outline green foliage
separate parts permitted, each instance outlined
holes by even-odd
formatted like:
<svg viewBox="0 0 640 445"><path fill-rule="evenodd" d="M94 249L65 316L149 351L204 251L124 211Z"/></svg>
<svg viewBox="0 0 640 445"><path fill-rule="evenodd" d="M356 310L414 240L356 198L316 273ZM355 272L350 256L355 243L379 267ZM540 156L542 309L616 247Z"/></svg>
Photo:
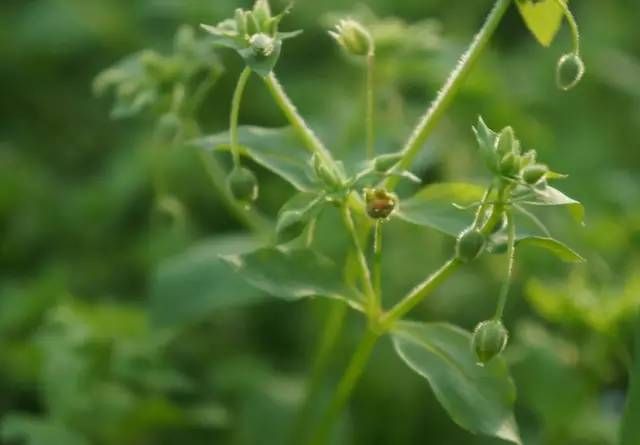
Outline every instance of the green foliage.
<svg viewBox="0 0 640 445"><path fill-rule="evenodd" d="M437 398L455 422L472 432L492 435L517 444L521 443L512 410L515 397L515 388L508 374L506 364L501 360L495 360L485 366L478 366L475 361L470 346L471 335L461 329L445 324L438 323L434 324L409 322L403 322L393 329L394 346L400 357L415 371L428 380Z"/></svg>
<svg viewBox="0 0 640 445"><path fill-rule="evenodd" d="M540 44L546 47L551 44L559 30L563 17L563 12L557 0L516 0L516 4L525 23L531 32Z"/></svg>

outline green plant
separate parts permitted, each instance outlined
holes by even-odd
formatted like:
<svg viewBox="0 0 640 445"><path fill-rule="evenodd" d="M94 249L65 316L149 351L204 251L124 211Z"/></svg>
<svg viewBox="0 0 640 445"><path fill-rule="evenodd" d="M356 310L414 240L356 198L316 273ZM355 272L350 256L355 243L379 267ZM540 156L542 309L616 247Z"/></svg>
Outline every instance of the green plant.
<svg viewBox="0 0 640 445"><path fill-rule="evenodd" d="M262 239L256 246L231 246L208 264L217 280L236 280L225 275L231 268L242 280L234 294L218 282L211 282L221 307L245 303L244 286L290 301L320 296L339 300L331 315L307 398L313 398L317 382L323 379L328 353L338 339L345 306L363 314L368 325L325 411L306 437L307 416L301 415L294 441L320 445L328 442L335 424L380 337L390 336L401 360L429 381L438 400L456 423L471 431L521 443L513 412L514 387L501 352L506 346L508 333L502 321L512 278L516 249L528 245L541 247L569 262L583 262L582 257L554 237L530 208L564 206L582 224L584 210L580 204L549 184L564 177L538 162L536 150L525 151L511 126L494 132L480 117L473 129L481 157L492 177L486 187L459 183L430 184L404 200L393 193L400 181L421 182L408 170L496 30L511 1L497 0L486 21L404 146L398 152L375 154L375 39L364 26L353 20L342 20L331 34L349 57L366 66L365 98L366 151L358 162L338 161L302 118L273 72L288 40L300 32L280 32L280 25L288 10L273 16L267 0L257 0L252 10L238 9L233 17L214 26L202 25L209 38L196 39L192 30L181 31L176 40L175 55L166 58L146 51L100 76L95 85L99 92L113 85L119 98L114 112L119 115L136 113L149 106L158 107L160 137L171 145L186 141L198 150L216 188L229 210ZM473 335L449 324L408 321L405 317L461 267L486 254L506 254L506 272L493 318L479 323ZM432 228L457 238L455 250L450 259L389 308L384 307L382 292L383 229L385 221L393 218ZM233 49L247 64L239 77L232 100L229 131L208 136L201 136L195 113L218 74L211 49L216 45ZM573 88L584 74L577 25L564 0L516 0L529 28L544 46L550 43L564 15L570 24L574 38L573 50L558 61L557 77L560 88ZM287 128L265 128L239 125L239 112L249 77L258 75L291 126ZM275 224L265 222L253 205L258 197L257 177L244 162L257 164L289 182L297 192L281 207ZM325 258L314 238L316 223L321 214L338 211L350 243L350 252L343 264ZM232 165L228 174L214 154L230 152ZM160 202L167 202L168 193L160 182L156 187ZM371 240L371 255L365 246ZM204 73L205 81L196 81Z"/></svg>

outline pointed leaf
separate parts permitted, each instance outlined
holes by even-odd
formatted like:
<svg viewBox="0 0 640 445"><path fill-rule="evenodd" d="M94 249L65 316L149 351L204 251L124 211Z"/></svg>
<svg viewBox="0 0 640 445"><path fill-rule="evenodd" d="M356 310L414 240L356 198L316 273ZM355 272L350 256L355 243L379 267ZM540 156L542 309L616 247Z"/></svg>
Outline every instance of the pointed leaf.
<svg viewBox="0 0 640 445"><path fill-rule="evenodd" d="M531 236L527 236L518 240L517 245L530 245L542 248L554 254L563 261L571 263L582 263L586 261L582 256L563 243L555 239L549 237Z"/></svg>
<svg viewBox="0 0 640 445"><path fill-rule="evenodd" d="M219 257L223 255L244 253L259 247L254 239L246 235L225 235L199 242L182 254L164 261L152 276L149 306L152 320L160 326L173 326L186 324L201 319L216 310L245 305L264 299L264 295L235 275L229 273L228 267Z"/></svg>
<svg viewBox="0 0 640 445"><path fill-rule="evenodd" d="M251 126L240 126L239 131L239 140L244 155L249 157L257 163L281 177L290 183L297 189L301 191L311 191L318 189L317 183L311 179L308 173L308 167L311 156L298 142L294 131L290 127L280 128L266 128ZM229 150L229 143L230 139L229 132L225 131L220 133L204 137L194 141L193 144L203 149L212 150Z"/></svg>
<svg viewBox="0 0 640 445"><path fill-rule="evenodd" d="M355 301L353 293L343 282L342 274L338 267L328 259L309 249L288 250L276 248L264 248L245 255L230 255L223 258L237 273L241 277L249 284L276 297L292 301L308 297L322 296L350 301Z"/></svg>
<svg viewBox="0 0 640 445"><path fill-rule="evenodd" d="M303 192L293 197L280 209L276 226L276 230L279 242L287 242L299 236L311 219L315 218L322 210L327 203L323 196L315 193Z"/></svg>
<svg viewBox="0 0 640 445"><path fill-rule="evenodd" d="M497 357L484 366L476 365L470 346L471 334L454 326L442 323L401 322L394 329L392 335L395 349L403 361L413 370L428 380L437 399L457 424L470 431L500 438L517 444L521 444L513 412L513 406L515 398L515 388L503 359Z"/></svg>
<svg viewBox="0 0 640 445"><path fill-rule="evenodd" d="M467 206L481 200L484 193L484 188L472 184L460 183L442 183L427 186L406 201L402 201L396 214L399 218L411 223L432 228L452 236L456 236L466 228L473 220L473 213L474 209L464 210L454 207L454 203L461 206Z"/></svg>
<svg viewBox="0 0 640 445"><path fill-rule="evenodd" d="M548 47L558 33L563 17L563 12L561 7L557 4L557 0L517 0L516 2L521 15L526 25L541 45Z"/></svg>
<svg viewBox="0 0 640 445"><path fill-rule="evenodd" d="M584 226L585 208L580 202L573 199L553 187L547 185L547 186L542 189L535 189L535 197L522 203L525 204L539 206L566 206L575 221Z"/></svg>

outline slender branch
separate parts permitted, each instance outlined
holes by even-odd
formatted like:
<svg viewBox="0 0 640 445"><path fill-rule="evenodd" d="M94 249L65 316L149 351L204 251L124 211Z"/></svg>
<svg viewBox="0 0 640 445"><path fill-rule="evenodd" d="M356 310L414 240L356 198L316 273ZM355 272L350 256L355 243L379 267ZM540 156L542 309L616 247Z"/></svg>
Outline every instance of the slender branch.
<svg viewBox="0 0 640 445"><path fill-rule="evenodd" d="M374 231L374 250L373 277L373 283L376 300L376 306L382 308L382 284L381 286L382 277L382 222L376 219Z"/></svg>
<svg viewBox="0 0 640 445"><path fill-rule="evenodd" d="M461 58L457 66L451 74L430 107L421 119L403 149L404 156L399 163L399 169L407 169L411 164L432 132L447 108L454 98L477 60L484 50L499 24L501 20L511 3L511 0L497 0L481 29L476 35L468 49ZM387 180L387 188L392 189L398 184L398 178L392 177Z"/></svg>
<svg viewBox="0 0 640 445"><path fill-rule="evenodd" d="M334 424L352 393L358 380L363 372L377 342L379 338L378 334L370 330L368 330L357 347L340 381L328 408L319 423L310 445L323 445L327 443L333 428Z"/></svg>
<svg viewBox="0 0 640 445"><path fill-rule="evenodd" d="M374 119L375 97L375 85L374 81L375 59L375 53L371 53L367 56L366 93L366 131L367 143L366 147L367 151L367 158L372 159L375 155L375 134Z"/></svg>
<svg viewBox="0 0 640 445"><path fill-rule="evenodd" d="M339 173L336 168L336 164L328 150L307 124L296 108L275 76L273 72L264 78L265 83L274 100L292 126L295 131L306 146L312 153L316 153L325 164L334 172Z"/></svg>
<svg viewBox="0 0 640 445"><path fill-rule="evenodd" d="M565 0L555 0L555 1L561 9L571 29L573 46L573 53L579 56L580 52L580 34L578 26L575 17L569 8Z"/></svg>
<svg viewBox="0 0 640 445"><path fill-rule="evenodd" d="M496 320L501 319L504 311L511 283L513 270L515 259L515 243L516 239L515 226L511 213L507 211L508 239L508 257L507 274L502 286L499 297L496 312L494 316Z"/></svg>
<svg viewBox="0 0 640 445"><path fill-rule="evenodd" d="M238 135L238 128L239 112L242 99L248 81L251 75L252 70L248 67L245 67L238 80L233 96L230 117L230 144L234 165L237 166L240 164L240 155Z"/></svg>
<svg viewBox="0 0 640 445"><path fill-rule="evenodd" d="M355 251L357 259L361 283L367 297L368 305L368 313L370 317L375 316L379 309L376 303L376 294L372 282L371 274L367 262L367 260L358 237L349 206L345 204L342 208L343 221L349 233L353 247Z"/></svg>

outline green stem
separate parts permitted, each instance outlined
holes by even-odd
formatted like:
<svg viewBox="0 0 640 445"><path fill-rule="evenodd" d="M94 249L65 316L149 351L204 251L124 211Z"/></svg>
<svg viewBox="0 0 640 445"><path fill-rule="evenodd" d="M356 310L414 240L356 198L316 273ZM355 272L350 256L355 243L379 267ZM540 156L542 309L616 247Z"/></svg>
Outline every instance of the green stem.
<svg viewBox="0 0 640 445"><path fill-rule="evenodd" d="M554 0L562 10L564 15L568 22L571 29L573 45L573 53L579 56L580 52L580 34L576 19L571 11L568 6L565 0Z"/></svg>
<svg viewBox="0 0 640 445"><path fill-rule="evenodd" d="M239 166L240 162L240 151L238 135L238 128L239 112L242 99L248 81L252 72L250 68L246 67L242 72L238 80L233 96L230 117L230 145L233 158L234 166Z"/></svg>
<svg viewBox="0 0 640 445"><path fill-rule="evenodd" d="M353 354L348 366L339 383L332 399L327 409L319 423L310 445L323 445L327 443L333 428L333 426L351 395L360 377L363 372L377 342L379 338L379 334L371 330L367 330Z"/></svg>
<svg viewBox="0 0 640 445"><path fill-rule="evenodd" d="M443 283L462 263L457 258L453 258L448 261L439 269L412 290L395 306L386 314L383 320L383 325L386 329L390 329L396 321L400 319L421 302Z"/></svg>
<svg viewBox="0 0 640 445"><path fill-rule="evenodd" d="M367 298L368 306L368 310L367 312L371 318L376 315L379 309L376 303L376 294L372 283L371 274L368 266L366 257L362 248L353 220L350 208L346 203L342 208L342 213L343 221L349 233L356 256L358 264L360 279Z"/></svg>
<svg viewBox="0 0 640 445"><path fill-rule="evenodd" d="M273 72L264 78L265 83L274 100L292 126L294 130L310 151L317 154L325 165L333 172L337 171L336 164L328 150L307 124L296 108L275 76Z"/></svg>
<svg viewBox="0 0 640 445"><path fill-rule="evenodd" d="M380 220L376 220L374 232L374 252L373 275L373 283L376 300L376 306L380 308L382 307L382 284L381 286L382 278L382 223Z"/></svg>
<svg viewBox="0 0 640 445"><path fill-rule="evenodd" d="M495 314L494 319L498 320L502 318L506 304L507 299L512 279L512 276L515 259L515 244L516 238L515 225L511 213L507 212L508 243L508 257L507 274L505 280L502 285Z"/></svg>
<svg viewBox="0 0 640 445"><path fill-rule="evenodd" d="M399 163L399 170L407 169L411 164L421 149L424 143L430 135L457 93L477 60L484 50L512 1L510 0L497 0L481 29L476 35L468 49L461 58L457 66L450 75L445 84L430 107L421 119L403 149L404 156ZM396 186L398 181L398 177L390 177L387 182L387 188L392 189Z"/></svg>
<svg viewBox="0 0 640 445"><path fill-rule="evenodd" d="M311 417L312 412L313 402L316 398L328 371L333 352L343 329L347 313L348 306L339 301L332 301L330 310L322 329L323 333L319 342L315 356L312 372L306 388L304 401L295 421L292 435L290 441L291 445L297 445L303 442L305 431Z"/></svg>
<svg viewBox="0 0 640 445"><path fill-rule="evenodd" d="M366 126L367 148L367 158L372 159L375 155L374 149L375 145L374 111L375 103L375 88L374 79L375 59L375 55L372 53L367 56L366 93Z"/></svg>

